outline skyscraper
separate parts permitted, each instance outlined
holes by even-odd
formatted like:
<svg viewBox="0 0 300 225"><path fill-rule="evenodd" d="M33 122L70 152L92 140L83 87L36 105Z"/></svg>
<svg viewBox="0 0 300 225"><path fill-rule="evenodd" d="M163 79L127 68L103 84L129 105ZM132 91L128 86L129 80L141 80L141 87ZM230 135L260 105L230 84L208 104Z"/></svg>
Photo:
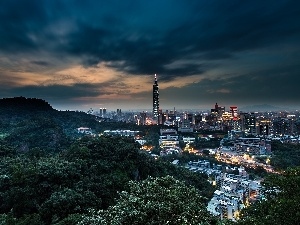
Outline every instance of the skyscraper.
<svg viewBox="0 0 300 225"><path fill-rule="evenodd" d="M156 74L155 75L155 79L153 85L153 119L157 121L158 119L159 103L159 86L158 86Z"/></svg>

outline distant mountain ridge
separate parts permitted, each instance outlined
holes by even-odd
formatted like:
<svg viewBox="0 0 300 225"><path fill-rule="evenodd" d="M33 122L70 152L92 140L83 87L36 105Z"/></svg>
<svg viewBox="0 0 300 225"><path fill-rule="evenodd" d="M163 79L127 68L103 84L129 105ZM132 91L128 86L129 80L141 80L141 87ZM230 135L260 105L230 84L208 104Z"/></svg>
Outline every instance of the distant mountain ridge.
<svg viewBox="0 0 300 225"><path fill-rule="evenodd" d="M20 96L22 97L6 98L0 99L0 109L5 110L5 109L18 110L32 110L45 111L54 110L50 104L44 100L42 99L32 98L28 98L24 97Z"/></svg>
<svg viewBox="0 0 300 225"><path fill-rule="evenodd" d="M262 104L258 105L246 106L240 108L239 110L241 111L250 112L258 112L275 111L282 111L289 110L291 109L280 107L279 107L267 104Z"/></svg>

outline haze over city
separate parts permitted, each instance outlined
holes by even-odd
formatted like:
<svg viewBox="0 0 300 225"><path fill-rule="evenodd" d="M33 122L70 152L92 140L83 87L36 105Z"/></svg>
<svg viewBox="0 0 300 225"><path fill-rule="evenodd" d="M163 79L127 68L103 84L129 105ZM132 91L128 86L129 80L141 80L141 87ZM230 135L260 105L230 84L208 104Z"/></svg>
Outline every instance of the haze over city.
<svg viewBox="0 0 300 225"><path fill-rule="evenodd" d="M152 84L157 73L159 87L160 107L164 109L180 108L209 109L217 102L221 105L237 105L241 107L249 105L269 104L281 107L299 108L300 93L298 88L300 81L300 2L284 0L272 1L143 1L136 0L122 1L110 1L22 0L0 1L0 98L19 96L42 98L58 109L84 109L105 107L113 110L117 108L128 109L152 109Z"/></svg>

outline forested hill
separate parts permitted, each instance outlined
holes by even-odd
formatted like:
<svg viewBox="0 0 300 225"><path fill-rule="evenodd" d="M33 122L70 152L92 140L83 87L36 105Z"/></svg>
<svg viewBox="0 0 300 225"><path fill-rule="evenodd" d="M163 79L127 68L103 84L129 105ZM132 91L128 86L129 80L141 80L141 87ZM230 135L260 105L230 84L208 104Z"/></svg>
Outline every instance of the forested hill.
<svg viewBox="0 0 300 225"><path fill-rule="evenodd" d="M110 125L97 122L97 117L82 112L60 111L55 110L45 101L38 99L28 99L22 97L10 99L2 99L0 110L0 224L25 225L76 224L84 220L84 224L90 224L90 212L104 210L115 205L119 198L118 193L132 191L131 185L141 184L145 186L140 193L141 205L142 220L155 221L156 224L165 224L164 220L172 217L175 221L185 219L187 213L192 219L198 222L211 221L214 225L216 220L208 214L204 205L211 196L214 190L207 180L206 176L193 173L183 168L179 168L169 163L153 159L146 153L139 150L139 144L135 143L133 139L118 137L78 136L76 128L83 126L91 128L96 133ZM129 216L124 217L128 222L120 224L130 224L135 217L129 210ZM111 125L123 127L124 122ZM148 203L147 208L143 210L144 202ZM121 204L131 204L131 200L126 201Z"/></svg>
<svg viewBox="0 0 300 225"><path fill-rule="evenodd" d="M17 110L26 111L32 111L30 110L37 111L45 111L54 110L50 104L44 100L35 98L15 97L13 98L6 98L0 99L0 110L4 112L9 111Z"/></svg>
<svg viewBox="0 0 300 225"><path fill-rule="evenodd" d="M81 127L89 127L94 130L98 130L100 126L97 122L95 116L81 112L69 111L60 111L53 109L49 103L41 99L20 97L0 99L0 142L12 146L18 151L27 151L33 148L41 148L46 151L60 151L69 145L71 140L78 138L78 134L76 128Z"/></svg>

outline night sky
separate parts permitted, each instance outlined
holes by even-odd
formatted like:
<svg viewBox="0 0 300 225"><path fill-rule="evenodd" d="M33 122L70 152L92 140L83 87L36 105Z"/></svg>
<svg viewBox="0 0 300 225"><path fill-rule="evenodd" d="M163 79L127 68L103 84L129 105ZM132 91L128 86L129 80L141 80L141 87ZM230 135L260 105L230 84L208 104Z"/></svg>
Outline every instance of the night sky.
<svg viewBox="0 0 300 225"><path fill-rule="evenodd" d="M92 1L86 0L0 0L0 98L21 96L42 98L49 102L54 108L87 110L105 107L109 110L125 109L152 109L152 86L155 74L157 74L160 91L160 105L162 109L183 108L203 109L213 107L216 102L224 106L235 105L239 106L267 104L283 107L300 107L300 1L278 0L225 1L203 0L96 0Z"/></svg>

